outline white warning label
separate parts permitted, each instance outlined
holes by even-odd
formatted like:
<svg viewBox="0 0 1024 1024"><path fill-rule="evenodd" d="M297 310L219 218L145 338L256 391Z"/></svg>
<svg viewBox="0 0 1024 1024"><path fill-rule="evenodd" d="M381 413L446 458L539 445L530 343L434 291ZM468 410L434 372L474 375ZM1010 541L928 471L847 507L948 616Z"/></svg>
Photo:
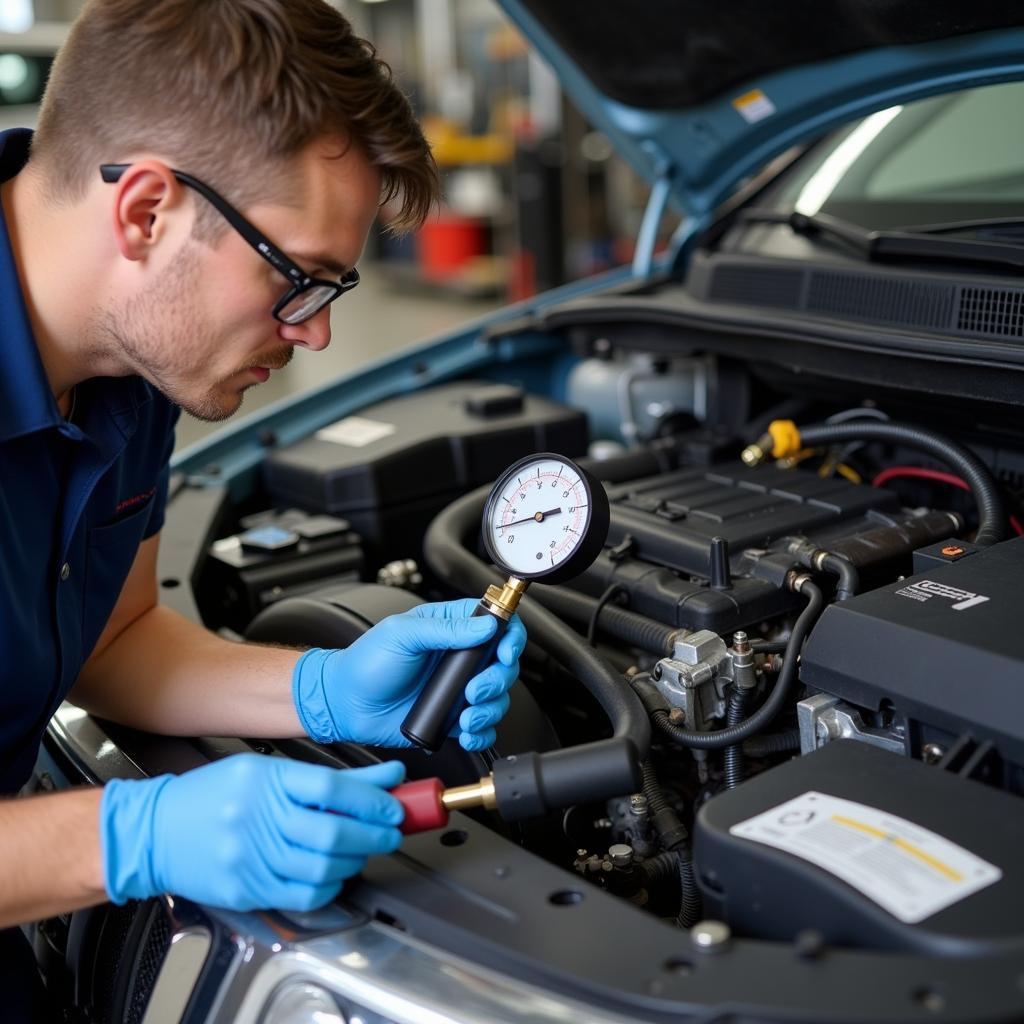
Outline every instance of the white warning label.
<svg viewBox="0 0 1024 1024"><path fill-rule="evenodd" d="M315 437L320 440L352 447L362 447L395 433L396 429L395 425L356 416L350 416L316 432Z"/></svg>
<svg viewBox="0 0 1024 1024"><path fill-rule="evenodd" d="M1003 876L1000 869L929 830L878 809L818 792L809 792L730 828L731 834L780 849L812 863L843 880L905 923L917 923L998 880Z"/></svg>
<svg viewBox="0 0 1024 1024"><path fill-rule="evenodd" d="M923 603L936 599L942 599L952 602L951 607L953 611L962 611L990 601L989 597L944 584L929 580L920 580L894 592L899 596L912 599Z"/></svg>

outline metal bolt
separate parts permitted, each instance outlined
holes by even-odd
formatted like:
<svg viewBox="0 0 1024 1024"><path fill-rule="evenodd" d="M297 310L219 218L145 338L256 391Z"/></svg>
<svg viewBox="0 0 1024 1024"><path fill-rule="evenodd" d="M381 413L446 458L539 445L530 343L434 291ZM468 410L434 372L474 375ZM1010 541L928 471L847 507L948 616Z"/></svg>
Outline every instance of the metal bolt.
<svg viewBox="0 0 1024 1024"><path fill-rule="evenodd" d="M707 952L718 951L725 947L731 938L731 930L726 923L714 920L707 920L696 923L691 929L690 934L693 942L700 949Z"/></svg>
<svg viewBox="0 0 1024 1024"><path fill-rule="evenodd" d="M630 796L630 810L633 815L638 816L646 815L648 811L648 799L642 794L634 794Z"/></svg>
<svg viewBox="0 0 1024 1024"><path fill-rule="evenodd" d="M579 848L576 852L578 858L582 859L586 859L588 855L588 851L584 848Z"/></svg>
<svg viewBox="0 0 1024 1024"><path fill-rule="evenodd" d="M614 844L609 847L608 852L609 857L613 866L619 868L627 868L632 864L634 853L633 848L627 844Z"/></svg>
<svg viewBox="0 0 1024 1024"><path fill-rule="evenodd" d="M671 709L668 716L669 723L674 726L681 726L685 724L686 718L685 711L681 708L676 707Z"/></svg>
<svg viewBox="0 0 1024 1024"><path fill-rule="evenodd" d="M946 752L942 746L936 743L927 743L922 748L922 760L927 764L936 764L943 758Z"/></svg>
<svg viewBox="0 0 1024 1024"><path fill-rule="evenodd" d="M747 653L750 649L748 634L744 631L736 631L733 636L733 644L734 650L738 653Z"/></svg>
<svg viewBox="0 0 1024 1024"><path fill-rule="evenodd" d="M660 679L663 673L663 669L660 662L653 667L652 675L655 680Z"/></svg>

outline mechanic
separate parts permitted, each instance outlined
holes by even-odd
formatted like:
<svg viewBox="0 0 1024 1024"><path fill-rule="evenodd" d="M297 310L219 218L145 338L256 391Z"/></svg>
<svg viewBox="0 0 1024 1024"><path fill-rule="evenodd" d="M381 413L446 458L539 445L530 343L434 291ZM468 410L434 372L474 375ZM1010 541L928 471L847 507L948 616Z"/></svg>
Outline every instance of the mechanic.
<svg viewBox="0 0 1024 1024"><path fill-rule="evenodd" d="M0 381L0 644L0 792L14 796L29 778L46 724L62 700L134 728L173 735L300 736L394 747L408 745L398 728L442 650L479 644L495 629L492 617L470 618L474 600L427 605L383 621L345 650L290 651L225 641L158 604L156 565L178 409L212 422L236 412L244 392L287 363L297 346L319 352L330 342L329 304L358 282L355 266L381 202L389 201L396 231L421 224L437 195L437 171L423 135L389 70L325 0L88 0L52 68L37 130L0 133L0 327L6 366ZM109 900L120 903L168 892L227 908L314 908L331 900L368 857L397 848L402 808L387 791L404 777L397 760L347 771L252 754L229 758L183 774L0 803L0 956L5 1022L41 1013L29 947L15 925ZM497 660L470 682L457 733L465 749L485 749L506 709L526 634L516 619L498 647Z"/></svg>

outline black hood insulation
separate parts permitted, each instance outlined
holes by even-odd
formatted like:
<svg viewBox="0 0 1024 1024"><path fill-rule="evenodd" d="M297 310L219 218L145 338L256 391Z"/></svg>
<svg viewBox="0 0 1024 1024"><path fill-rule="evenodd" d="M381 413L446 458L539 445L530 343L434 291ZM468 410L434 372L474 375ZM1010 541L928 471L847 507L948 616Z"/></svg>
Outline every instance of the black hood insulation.
<svg viewBox="0 0 1024 1024"><path fill-rule="evenodd" d="M634 107L662 110L692 107L766 73L873 48L920 43L1024 24L1024 6L1004 0L978 0L968 5L959 0L832 0L826 3L809 3L804 0L736 0L724 4L715 0L648 0L634 4L596 0L525 0L525 5L583 72L610 98Z"/></svg>

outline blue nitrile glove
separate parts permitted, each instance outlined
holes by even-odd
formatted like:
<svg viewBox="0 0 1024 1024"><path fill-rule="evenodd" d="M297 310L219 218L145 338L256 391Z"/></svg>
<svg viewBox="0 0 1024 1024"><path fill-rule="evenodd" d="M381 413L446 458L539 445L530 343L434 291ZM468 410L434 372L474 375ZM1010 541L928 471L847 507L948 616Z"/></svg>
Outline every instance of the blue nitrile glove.
<svg viewBox="0 0 1024 1024"><path fill-rule="evenodd" d="M446 650L478 646L490 638L498 625L492 616L471 617L479 602L473 598L421 605L408 612L387 617L344 650L313 649L301 655L293 674L293 695L299 718L310 737L321 743L348 741L391 747L411 746L399 728ZM495 727L509 708L508 692L518 676L518 658L526 644L526 633L519 616L514 614L496 651L497 659L466 684L467 706L452 733L466 750L483 750L495 743Z"/></svg>
<svg viewBox="0 0 1024 1024"><path fill-rule="evenodd" d="M243 753L177 776L167 775L140 781L113 780L105 788L100 807L100 828L105 887L114 903L171 893L214 906L237 910L264 908L307 910L324 905L338 893L344 880L360 871L368 855L391 852L398 847L404 810L398 800L385 791L402 781L405 767L396 761L353 770L341 770L274 757Z"/></svg>

